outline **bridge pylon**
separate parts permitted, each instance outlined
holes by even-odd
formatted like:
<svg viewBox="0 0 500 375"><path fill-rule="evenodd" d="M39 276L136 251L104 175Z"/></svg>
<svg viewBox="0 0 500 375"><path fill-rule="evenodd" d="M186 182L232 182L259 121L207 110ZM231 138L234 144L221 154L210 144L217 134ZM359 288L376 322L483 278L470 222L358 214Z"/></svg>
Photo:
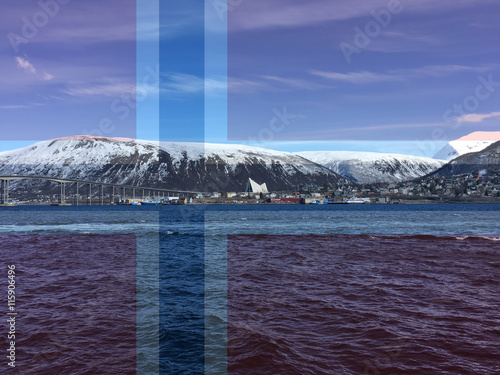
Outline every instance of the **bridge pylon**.
<svg viewBox="0 0 500 375"><path fill-rule="evenodd" d="M9 198L8 192L9 186L9 180L7 179L2 179L2 200L1 204L6 205L8 204Z"/></svg>

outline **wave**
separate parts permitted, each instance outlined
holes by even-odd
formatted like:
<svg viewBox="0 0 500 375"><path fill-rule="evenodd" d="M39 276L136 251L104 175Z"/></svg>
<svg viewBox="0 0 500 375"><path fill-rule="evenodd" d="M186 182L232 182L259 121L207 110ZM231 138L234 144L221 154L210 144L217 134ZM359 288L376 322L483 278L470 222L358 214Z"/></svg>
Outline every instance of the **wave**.
<svg viewBox="0 0 500 375"><path fill-rule="evenodd" d="M395 236L375 236L378 237L389 237L387 238L393 237L407 239L427 240L432 241L440 240L459 241L474 241L483 240L496 241L500 241L500 235L462 235L464 236L456 235L397 235Z"/></svg>
<svg viewBox="0 0 500 375"><path fill-rule="evenodd" d="M328 239L352 239L356 238L370 240L413 240L436 241L476 241L481 240L496 241L500 241L500 235L486 234L448 235L420 234L393 234L389 235L385 234L264 234L258 233L260 234L232 234L228 235L228 238L234 240L251 239L276 238L291 238L298 237L302 238L319 239L323 240Z"/></svg>

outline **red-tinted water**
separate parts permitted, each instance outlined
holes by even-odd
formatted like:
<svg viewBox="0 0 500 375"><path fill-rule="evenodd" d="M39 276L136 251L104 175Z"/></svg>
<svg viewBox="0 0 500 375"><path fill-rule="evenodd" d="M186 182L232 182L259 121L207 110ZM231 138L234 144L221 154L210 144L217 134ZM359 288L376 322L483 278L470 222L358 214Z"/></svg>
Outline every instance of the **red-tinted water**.
<svg viewBox="0 0 500 375"><path fill-rule="evenodd" d="M228 374L301 374L500 374L500 315L498 309L500 297L500 242L485 238L473 237L466 238L425 236L309 235L304 236L240 235L228 237Z"/></svg>
<svg viewBox="0 0 500 375"><path fill-rule="evenodd" d="M70 374L74 375L117 374L136 374L136 240L134 235L1 235L0 240L1 269L0 274L4 304L1 309L2 317L0 344L3 353L7 353L8 343L7 330L7 265L15 265L16 279L16 304L15 345L16 349L15 368L11 368L5 355L1 356L0 373L50 375Z"/></svg>

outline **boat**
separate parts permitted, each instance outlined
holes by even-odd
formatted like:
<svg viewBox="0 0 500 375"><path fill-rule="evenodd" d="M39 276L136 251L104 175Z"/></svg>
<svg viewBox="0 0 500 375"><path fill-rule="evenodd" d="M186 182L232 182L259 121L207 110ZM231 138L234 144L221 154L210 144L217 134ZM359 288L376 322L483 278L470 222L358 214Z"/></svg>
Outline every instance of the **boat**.
<svg viewBox="0 0 500 375"><path fill-rule="evenodd" d="M141 201L140 204L143 205L159 205L159 202L149 201Z"/></svg>
<svg viewBox="0 0 500 375"><path fill-rule="evenodd" d="M348 204L362 204L370 202L365 199L356 197L351 197L353 198L344 199L344 202Z"/></svg>
<svg viewBox="0 0 500 375"><path fill-rule="evenodd" d="M141 202L132 201L130 204L134 206L141 205Z"/></svg>
<svg viewBox="0 0 500 375"><path fill-rule="evenodd" d="M328 201L326 200L315 200L310 203L311 204L316 204L314 205L324 204L328 204Z"/></svg>

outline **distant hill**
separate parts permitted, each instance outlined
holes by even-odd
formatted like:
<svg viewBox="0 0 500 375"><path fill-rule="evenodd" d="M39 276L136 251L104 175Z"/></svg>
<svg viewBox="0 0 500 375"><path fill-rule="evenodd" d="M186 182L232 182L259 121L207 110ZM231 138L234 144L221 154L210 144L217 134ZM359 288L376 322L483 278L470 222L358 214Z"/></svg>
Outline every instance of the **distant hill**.
<svg viewBox="0 0 500 375"><path fill-rule="evenodd" d="M499 141L492 144L486 148L480 151L466 154L456 158L431 174L433 175L446 176L446 177L455 175L468 174L476 172L483 175L495 175L500 176L500 141Z"/></svg>
<svg viewBox="0 0 500 375"><path fill-rule="evenodd" d="M314 151L312 152L298 152L296 154L301 156L325 167L357 183L370 184L368 183L385 182L390 183L411 180L428 174L433 172L442 166L446 162L431 158L408 155L384 153L346 151Z"/></svg>

